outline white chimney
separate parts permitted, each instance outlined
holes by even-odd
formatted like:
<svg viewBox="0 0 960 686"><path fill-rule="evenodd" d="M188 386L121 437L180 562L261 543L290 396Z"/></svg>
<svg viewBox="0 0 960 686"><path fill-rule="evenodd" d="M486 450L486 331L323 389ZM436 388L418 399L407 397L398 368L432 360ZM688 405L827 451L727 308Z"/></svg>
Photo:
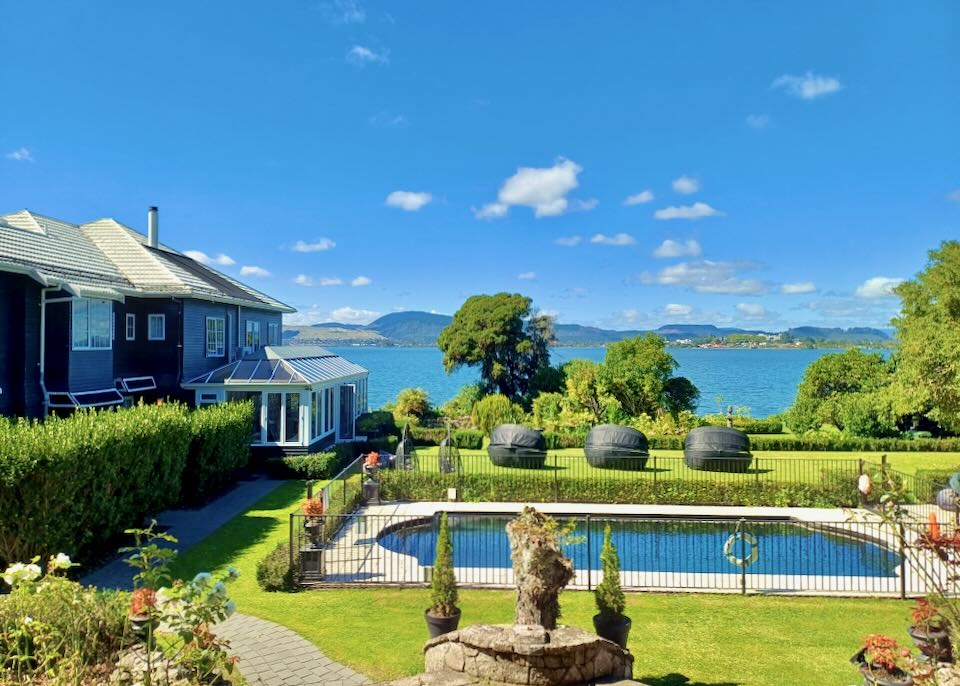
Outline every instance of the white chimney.
<svg viewBox="0 0 960 686"><path fill-rule="evenodd" d="M148 245L154 248L158 248L158 208L152 205L148 210Z"/></svg>

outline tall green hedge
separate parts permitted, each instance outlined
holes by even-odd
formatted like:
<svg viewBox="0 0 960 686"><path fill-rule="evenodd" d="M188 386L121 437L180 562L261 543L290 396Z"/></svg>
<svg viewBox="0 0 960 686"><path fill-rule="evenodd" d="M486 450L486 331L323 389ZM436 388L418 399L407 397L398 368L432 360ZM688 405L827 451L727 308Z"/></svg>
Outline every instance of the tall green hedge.
<svg viewBox="0 0 960 686"><path fill-rule="evenodd" d="M140 524L145 515L174 506L179 501L192 433L190 413L180 404L142 405L128 410L80 411L66 418L50 417L43 422L23 420L0 422L0 565L63 550L83 562L114 547L115 539L125 528Z"/></svg>
<svg viewBox="0 0 960 686"><path fill-rule="evenodd" d="M191 440L186 468L183 474L182 501L189 503L201 502L220 491L235 478L238 471L248 464L250 453L250 439L253 423L253 406L251 402L233 402L201 407L190 414L191 424Z"/></svg>
<svg viewBox="0 0 960 686"><path fill-rule="evenodd" d="M428 428L416 426L410 426L409 431L416 445L427 446L436 446L447 436L447 428ZM468 429L456 429L451 432L454 442L459 449L476 450L482 449L485 434L481 431Z"/></svg>

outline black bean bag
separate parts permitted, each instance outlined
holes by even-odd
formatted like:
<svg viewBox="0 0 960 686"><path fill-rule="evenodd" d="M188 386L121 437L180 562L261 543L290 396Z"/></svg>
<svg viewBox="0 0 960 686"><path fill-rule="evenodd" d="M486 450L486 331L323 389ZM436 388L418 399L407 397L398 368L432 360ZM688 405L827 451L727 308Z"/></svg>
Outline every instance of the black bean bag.
<svg viewBox="0 0 960 686"><path fill-rule="evenodd" d="M595 468L608 469L641 470L645 467L649 454L647 439L643 433L633 428L610 424L594 426L587 435L584 447L584 452L588 463Z"/></svg>
<svg viewBox="0 0 960 686"><path fill-rule="evenodd" d="M749 438L744 432L729 427L698 427L689 432L684 444L684 462L690 468L696 470L726 472L746 472L752 461Z"/></svg>
<svg viewBox="0 0 960 686"><path fill-rule="evenodd" d="M546 460L546 442L541 432L517 424L503 424L495 427L491 433L488 454L492 463L497 466L536 469L542 468Z"/></svg>

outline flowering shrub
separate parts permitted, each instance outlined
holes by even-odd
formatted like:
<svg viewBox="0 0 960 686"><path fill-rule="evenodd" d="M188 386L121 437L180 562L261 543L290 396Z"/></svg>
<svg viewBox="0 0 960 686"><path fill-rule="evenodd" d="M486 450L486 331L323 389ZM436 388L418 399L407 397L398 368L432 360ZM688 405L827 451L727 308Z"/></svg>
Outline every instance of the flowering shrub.
<svg viewBox="0 0 960 686"><path fill-rule="evenodd" d="M307 498L303 504L303 511L306 516L315 517L323 515L324 511L323 501L321 499L313 498Z"/></svg>
<svg viewBox="0 0 960 686"><path fill-rule="evenodd" d="M911 613L911 619L914 626L920 629L928 632L933 631L939 631L945 628L946 623L946 619L936 605L929 600L925 599L919 599Z"/></svg>
<svg viewBox="0 0 960 686"><path fill-rule="evenodd" d="M932 670L928 667L917 662L911 655L910 650L902 646L893 638L883 635L874 634L865 637L862 652L862 669L874 677L902 679L909 677L917 681L922 681L932 676Z"/></svg>

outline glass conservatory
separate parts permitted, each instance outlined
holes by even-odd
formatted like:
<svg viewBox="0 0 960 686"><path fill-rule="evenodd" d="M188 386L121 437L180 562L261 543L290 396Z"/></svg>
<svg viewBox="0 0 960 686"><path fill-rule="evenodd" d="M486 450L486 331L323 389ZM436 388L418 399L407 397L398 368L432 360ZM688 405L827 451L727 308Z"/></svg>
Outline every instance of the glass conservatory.
<svg viewBox="0 0 960 686"><path fill-rule="evenodd" d="M308 346L267 346L256 353L203 374L184 383L183 388L194 391L197 406L231 401L252 400L255 410L251 445L300 451L355 438L355 419L367 410L368 370L320 347Z"/></svg>

